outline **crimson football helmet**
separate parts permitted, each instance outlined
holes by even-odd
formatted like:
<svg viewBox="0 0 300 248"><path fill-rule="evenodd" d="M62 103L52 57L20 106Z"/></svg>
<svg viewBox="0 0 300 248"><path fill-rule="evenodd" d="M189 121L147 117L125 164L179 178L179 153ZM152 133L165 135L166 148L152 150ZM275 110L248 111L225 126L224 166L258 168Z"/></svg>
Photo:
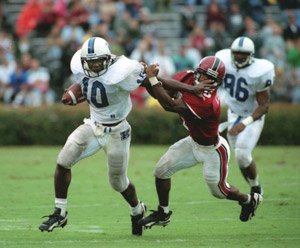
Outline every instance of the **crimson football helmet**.
<svg viewBox="0 0 300 248"><path fill-rule="evenodd" d="M196 80L199 81L200 75L203 74L207 75L208 77L216 82L217 82L217 87L221 85L223 80L225 76L225 66L223 62L218 58L214 56L206 56L208 57L204 57L200 62L196 70L194 71L195 77Z"/></svg>

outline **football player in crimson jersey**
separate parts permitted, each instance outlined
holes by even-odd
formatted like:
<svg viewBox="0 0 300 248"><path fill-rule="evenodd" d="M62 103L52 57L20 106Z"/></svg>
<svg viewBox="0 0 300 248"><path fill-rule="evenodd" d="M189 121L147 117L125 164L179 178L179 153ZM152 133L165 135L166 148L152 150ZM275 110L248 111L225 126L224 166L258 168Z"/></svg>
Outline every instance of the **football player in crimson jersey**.
<svg viewBox="0 0 300 248"><path fill-rule="evenodd" d="M204 178L212 195L218 198L238 201L242 208L240 216L240 221L247 221L253 216L257 207L262 200L261 194L256 193L252 195L241 192L238 188L226 182L230 152L228 144L226 140L218 134L218 126L220 114L220 103L217 93L217 87L221 84L225 74L225 64L218 58L213 56L209 56L202 59L198 67L195 71L186 71L176 74L173 79L177 80L189 85L206 83L210 80L211 87L210 91L204 90L201 98L186 92L179 92L180 96L173 101L172 94L164 89L165 84L170 83L170 80L160 78L156 78L159 69L157 64L151 64L146 70L152 89L154 95L165 110L178 113L184 122L184 126L189 130L189 136L180 140L171 146L158 162L156 166L154 174L159 203L158 210L140 220L139 223L147 227L151 227L154 225L161 225L166 226L170 221L170 217L172 213L169 209L169 193L171 186L171 176L178 171L187 168L203 163L203 170Z"/></svg>

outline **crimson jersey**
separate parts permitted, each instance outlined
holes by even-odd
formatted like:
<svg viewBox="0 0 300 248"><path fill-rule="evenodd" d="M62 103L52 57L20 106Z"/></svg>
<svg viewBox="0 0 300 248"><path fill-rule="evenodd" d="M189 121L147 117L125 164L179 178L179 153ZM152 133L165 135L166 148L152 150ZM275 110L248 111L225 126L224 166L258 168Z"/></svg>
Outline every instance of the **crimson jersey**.
<svg viewBox="0 0 300 248"><path fill-rule="evenodd" d="M210 138L218 136L218 128L220 116L220 101L216 90L212 94L208 93L204 94L205 100L202 99L193 94L185 92L181 92L182 94L182 99L193 114L195 118L191 119L184 116L180 116L184 119L184 125L188 128L191 138L205 140L205 138ZM182 82L186 84L192 85L194 81L194 72L189 70L178 73L172 79Z"/></svg>

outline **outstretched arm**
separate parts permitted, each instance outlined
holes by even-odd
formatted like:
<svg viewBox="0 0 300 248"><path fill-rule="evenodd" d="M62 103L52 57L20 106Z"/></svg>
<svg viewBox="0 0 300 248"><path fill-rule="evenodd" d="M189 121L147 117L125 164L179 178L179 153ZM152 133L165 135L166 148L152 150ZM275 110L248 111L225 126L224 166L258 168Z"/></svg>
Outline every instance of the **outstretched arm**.
<svg viewBox="0 0 300 248"><path fill-rule="evenodd" d="M179 91L188 92L196 95L204 100L203 93L206 89L206 91L210 91L216 88L217 87L217 83L216 83L212 80L208 79L201 82L195 81L195 85L192 85L184 84L176 80L157 77L160 82L162 82L164 88L168 91L169 95L173 96ZM149 82L149 75L144 81L142 85L143 86L145 87L151 96L155 97L152 91L151 85ZM143 64L146 72L148 67L146 64ZM158 67L158 64L153 64ZM157 72L155 73L158 73L158 69ZM157 76L156 74L155 77Z"/></svg>
<svg viewBox="0 0 300 248"><path fill-rule="evenodd" d="M178 113L178 114L187 116L188 115L192 116L192 114L186 105L182 100L183 99L177 99L173 100L169 94L164 88L162 82L158 81L156 77L157 74L159 69L158 70L158 65L152 64L150 65L149 65L146 71L154 96L156 97L162 107L167 111Z"/></svg>
<svg viewBox="0 0 300 248"><path fill-rule="evenodd" d="M175 91L182 91L191 93L201 97L203 92L206 90L209 91L214 89L218 85L212 80L206 80L201 82L198 82L194 85L192 85L184 84L178 81L171 79L167 79L158 77L158 80L162 82L164 87L164 88Z"/></svg>

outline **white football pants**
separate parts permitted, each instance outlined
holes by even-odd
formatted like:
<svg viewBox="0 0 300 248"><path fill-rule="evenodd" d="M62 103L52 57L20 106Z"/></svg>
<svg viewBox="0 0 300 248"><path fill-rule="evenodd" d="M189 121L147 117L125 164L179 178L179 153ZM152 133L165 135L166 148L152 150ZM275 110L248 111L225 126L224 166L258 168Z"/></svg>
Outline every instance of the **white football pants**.
<svg viewBox="0 0 300 248"><path fill-rule="evenodd" d="M228 169L228 163L230 156L230 152L228 144L224 138L220 136L218 144L210 146L202 146L197 143L189 136L180 140L171 146L168 151L164 154L157 164L155 169L154 176L161 179L166 179L171 177L175 173L180 170L194 166L200 163L203 163L203 175L212 195L218 198L224 198L228 195L230 186L228 185L226 181Z"/></svg>
<svg viewBox="0 0 300 248"><path fill-rule="evenodd" d="M265 116L262 116L261 118L255 121L246 127L242 132L235 136L231 136L227 135L228 141L231 147L235 154L235 158L237 163L242 170L247 167L251 164L252 160L252 152L258 141L262 131L264 124L264 120ZM228 129L229 130L232 128L239 116L233 112L228 108L227 115L229 124ZM239 121L241 121L246 118L240 118Z"/></svg>
<svg viewBox="0 0 300 248"><path fill-rule="evenodd" d="M123 120L119 125L112 127L105 127L101 125L97 125L89 119L85 119L85 124L81 125L71 133L66 142L57 159L57 164L69 169L80 160L96 153L102 147L107 156L107 163L109 183L113 189L119 192L126 190L129 184L129 180L127 176L127 170L129 159L129 150L131 138L131 127L127 121Z"/></svg>

